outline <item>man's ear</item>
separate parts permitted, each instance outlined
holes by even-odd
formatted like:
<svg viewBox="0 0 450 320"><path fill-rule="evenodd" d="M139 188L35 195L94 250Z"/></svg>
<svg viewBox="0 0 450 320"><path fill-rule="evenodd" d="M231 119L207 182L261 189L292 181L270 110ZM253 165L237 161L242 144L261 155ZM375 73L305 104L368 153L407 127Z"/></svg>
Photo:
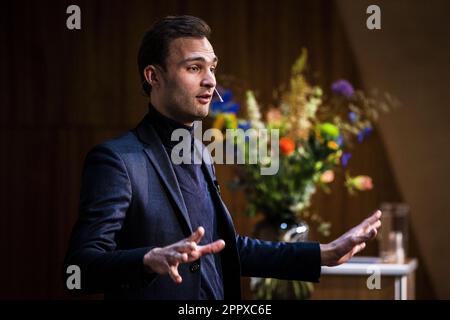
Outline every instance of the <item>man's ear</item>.
<svg viewBox="0 0 450 320"><path fill-rule="evenodd" d="M157 68L153 65L148 65L144 70L144 75L146 80L149 84L152 87L156 87L159 85L160 81L160 76L157 72Z"/></svg>

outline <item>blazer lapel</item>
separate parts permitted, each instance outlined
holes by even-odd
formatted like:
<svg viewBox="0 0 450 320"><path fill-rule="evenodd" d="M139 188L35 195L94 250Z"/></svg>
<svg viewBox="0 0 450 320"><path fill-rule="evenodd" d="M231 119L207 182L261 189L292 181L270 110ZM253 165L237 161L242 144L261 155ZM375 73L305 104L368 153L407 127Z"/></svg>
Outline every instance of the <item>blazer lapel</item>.
<svg viewBox="0 0 450 320"><path fill-rule="evenodd" d="M182 215L188 234L189 235L193 232L188 213L176 176L171 164L171 161L158 135L147 119L143 119L136 129L138 136L145 144L144 152L146 153L165 185Z"/></svg>
<svg viewBox="0 0 450 320"><path fill-rule="evenodd" d="M231 216L228 210L222 200L220 191L220 187L213 170L213 166L212 159L209 155L208 151L206 149L205 153L209 156L210 164L205 163L205 161L202 161L202 167L205 169L202 171L206 172L205 177L207 181L213 188L215 194L215 198L218 202L221 210L222 216L225 220L227 226L227 230L229 233L229 235L235 237L236 233L232 220ZM200 152L202 154L204 148L203 144L199 141L195 141L196 152Z"/></svg>
<svg viewBox="0 0 450 320"><path fill-rule="evenodd" d="M227 244L222 254L224 258L222 262L222 266L226 265L223 269L224 288L225 300L231 299L241 299L241 289L239 280L241 275L241 265L237 243L237 236L231 216L226 206L222 200L220 193L220 189L215 174L212 159L206 151L205 152L209 157L211 165L204 162L203 160L202 165L206 181L213 187L212 196L214 202L218 204L218 215L223 224L223 228L221 228L224 233L222 236ZM204 145L200 143L196 145L197 150L199 149L203 150ZM223 261L227 261L225 265Z"/></svg>

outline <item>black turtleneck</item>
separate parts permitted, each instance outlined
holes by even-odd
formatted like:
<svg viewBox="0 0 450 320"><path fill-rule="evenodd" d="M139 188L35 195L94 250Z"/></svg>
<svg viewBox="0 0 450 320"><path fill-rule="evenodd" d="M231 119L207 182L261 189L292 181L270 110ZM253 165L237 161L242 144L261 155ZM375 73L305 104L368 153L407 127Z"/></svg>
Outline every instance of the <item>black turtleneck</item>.
<svg viewBox="0 0 450 320"><path fill-rule="evenodd" d="M175 164L171 162L183 196L188 212L193 230L202 225L205 230L205 234L199 244L206 244L219 239L217 228L217 219L214 205L207 182L203 173L201 164ZM224 299L221 271L220 254L215 255L207 255L201 258L201 286L200 299ZM170 159L172 149L180 142L171 140L172 132L177 129L185 129L190 133L191 143L191 150L193 150L194 135L194 126L188 126L184 125L164 116L151 105L149 105L149 121L153 126L158 134Z"/></svg>

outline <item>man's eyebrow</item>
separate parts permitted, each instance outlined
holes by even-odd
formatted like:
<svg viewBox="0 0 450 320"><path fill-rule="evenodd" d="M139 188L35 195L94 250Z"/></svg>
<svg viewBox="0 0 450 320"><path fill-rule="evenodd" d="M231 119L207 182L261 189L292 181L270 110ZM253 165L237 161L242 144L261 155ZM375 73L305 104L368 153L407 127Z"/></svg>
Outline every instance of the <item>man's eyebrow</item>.
<svg viewBox="0 0 450 320"><path fill-rule="evenodd" d="M200 56L193 56L195 57L190 57L182 60L181 63L182 64L184 64L190 62L197 61L201 61L206 63L207 61L204 57ZM213 59L213 63L217 63L218 62L218 58L216 55Z"/></svg>

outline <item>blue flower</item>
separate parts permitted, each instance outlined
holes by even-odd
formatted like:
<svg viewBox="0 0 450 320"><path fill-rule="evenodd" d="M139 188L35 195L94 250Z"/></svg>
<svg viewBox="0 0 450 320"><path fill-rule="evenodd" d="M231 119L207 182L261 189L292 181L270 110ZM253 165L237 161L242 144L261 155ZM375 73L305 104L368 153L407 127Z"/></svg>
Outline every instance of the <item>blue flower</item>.
<svg viewBox="0 0 450 320"><path fill-rule="evenodd" d="M333 83L331 88L334 93L344 96L348 98L352 97L354 93L354 89L353 86L346 80L342 79Z"/></svg>
<svg viewBox="0 0 450 320"><path fill-rule="evenodd" d="M251 128L251 123L245 120L238 120L238 129L242 129L245 133L245 131ZM247 134L245 134L244 138L247 143L250 140L250 136Z"/></svg>
<svg viewBox="0 0 450 320"><path fill-rule="evenodd" d="M361 143L364 139L365 138L370 135L370 134L373 130L373 128L371 127L366 127L358 133L357 138L358 143Z"/></svg>
<svg viewBox="0 0 450 320"><path fill-rule="evenodd" d="M240 108L239 104L232 101L226 103L216 102L211 103L211 111L213 115L221 113L230 113L237 114Z"/></svg>
<svg viewBox="0 0 450 320"><path fill-rule="evenodd" d="M363 131L360 131L357 136L357 140L359 144L360 143L362 142L364 138L364 134Z"/></svg>
<svg viewBox="0 0 450 320"><path fill-rule="evenodd" d="M220 93L222 97L223 101L222 103L215 94L211 105L211 113L214 115L221 113L230 113L237 114L240 108L240 105L232 100L233 96L231 90L226 90ZM223 90L218 90L221 91Z"/></svg>
<svg viewBox="0 0 450 320"><path fill-rule="evenodd" d="M232 100L233 96L231 90L226 90L222 93L221 94L222 98L224 102L225 103L230 102Z"/></svg>
<svg viewBox="0 0 450 320"><path fill-rule="evenodd" d="M342 135L339 135L336 141L340 148L341 147L344 145L344 139Z"/></svg>
<svg viewBox="0 0 450 320"><path fill-rule="evenodd" d="M249 122L244 120L239 120L238 123L238 128L243 130L246 131L246 130L251 128L251 126Z"/></svg>
<svg viewBox="0 0 450 320"><path fill-rule="evenodd" d="M348 165L348 161L349 161L352 155L350 154L352 153L344 153L341 158L341 163L343 167L346 167Z"/></svg>
<svg viewBox="0 0 450 320"><path fill-rule="evenodd" d="M349 112L348 117L351 123L356 123L354 122L358 121L358 115L354 112Z"/></svg>

